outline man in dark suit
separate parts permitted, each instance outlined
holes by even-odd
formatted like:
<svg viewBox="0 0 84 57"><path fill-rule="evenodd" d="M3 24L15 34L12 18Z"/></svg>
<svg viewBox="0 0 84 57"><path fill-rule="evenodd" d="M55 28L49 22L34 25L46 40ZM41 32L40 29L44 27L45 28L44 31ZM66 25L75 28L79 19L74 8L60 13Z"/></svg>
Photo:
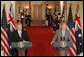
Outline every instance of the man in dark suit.
<svg viewBox="0 0 84 57"><path fill-rule="evenodd" d="M17 30L14 31L14 32L12 33L12 42L20 42L21 41L25 42L25 41L29 41L29 38L27 32L24 29L22 33L22 24L20 23L17 24ZM15 56L18 56L19 54L16 48L13 49L14 50L14 54ZM27 55L27 50L29 49L27 48L25 52L25 55ZM23 34L22 34L23 33ZM23 36L22 35L23 35Z"/></svg>

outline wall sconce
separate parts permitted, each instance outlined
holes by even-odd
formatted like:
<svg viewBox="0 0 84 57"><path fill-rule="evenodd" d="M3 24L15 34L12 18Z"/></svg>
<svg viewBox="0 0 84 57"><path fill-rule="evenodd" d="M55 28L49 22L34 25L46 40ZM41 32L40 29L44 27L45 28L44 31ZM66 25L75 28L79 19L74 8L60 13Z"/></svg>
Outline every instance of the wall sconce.
<svg viewBox="0 0 84 57"><path fill-rule="evenodd" d="M24 7L27 9L30 7L28 6Z"/></svg>
<svg viewBox="0 0 84 57"><path fill-rule="evenodd" d="M61 12L62 14L63 8L63 1L60 1Z"/></svg>
<svg viewBox="0 0 84 57"><path fill-rule="evenodd" d="M51 9L53 7L49 6L48 5L48 9Z"/></svg>

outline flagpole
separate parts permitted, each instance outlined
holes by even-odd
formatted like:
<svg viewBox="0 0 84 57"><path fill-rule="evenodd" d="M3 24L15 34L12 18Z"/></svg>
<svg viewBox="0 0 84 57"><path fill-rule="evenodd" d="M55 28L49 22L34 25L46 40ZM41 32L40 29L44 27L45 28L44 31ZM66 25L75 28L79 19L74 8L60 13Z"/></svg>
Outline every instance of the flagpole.
<svg viewBox="0 0 84 57"><path fill-rule="evenodd" d="M22 14L22 41L23 39L23 21L24 17L23 16L23 11ZM24 9L23 8L23 10L24 10Z"/></svg>
<svg viewBox="0 0 84 57"><path fill-rule="evenodd" d="M22 18L22 40L23 38L23 19L25 18ZM24 8L23 9L24 11Z"/></svg>

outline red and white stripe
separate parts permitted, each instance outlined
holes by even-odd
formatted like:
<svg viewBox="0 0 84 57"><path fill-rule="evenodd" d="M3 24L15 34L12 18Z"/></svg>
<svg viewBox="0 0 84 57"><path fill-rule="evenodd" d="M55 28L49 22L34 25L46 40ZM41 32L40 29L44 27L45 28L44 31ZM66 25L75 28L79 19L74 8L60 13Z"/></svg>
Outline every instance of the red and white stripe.
<svg viewBox="0 0 84 57"><path fill-rule="evenodd" d="M7 29L4 30L1 26L1 43L2 51L3 49L5 53L8 57L9 55L9 51L8 38L7 33Z"/></svg>
<svg viewBox="0 0 84 57"><path fill-rule="evenodd" d="M72 55L72 56L76 56L76 43L75 32L75 28L74 27L71 29L68 28L68 25L67 28L69 30L71 38L73 43L73 47L71 47L70 46L69 51Z"/></svg>

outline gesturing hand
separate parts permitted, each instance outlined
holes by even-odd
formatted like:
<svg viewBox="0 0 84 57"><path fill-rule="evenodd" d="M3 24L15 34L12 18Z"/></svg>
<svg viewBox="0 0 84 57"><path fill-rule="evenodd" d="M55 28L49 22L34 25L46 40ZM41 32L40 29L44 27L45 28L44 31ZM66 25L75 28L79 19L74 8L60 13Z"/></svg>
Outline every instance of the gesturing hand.
<svg viewBox="0 0 84 57"><path fill-rule="evenodd" d="M23 40L23 44L24 43L27 41Z"/></svg>

